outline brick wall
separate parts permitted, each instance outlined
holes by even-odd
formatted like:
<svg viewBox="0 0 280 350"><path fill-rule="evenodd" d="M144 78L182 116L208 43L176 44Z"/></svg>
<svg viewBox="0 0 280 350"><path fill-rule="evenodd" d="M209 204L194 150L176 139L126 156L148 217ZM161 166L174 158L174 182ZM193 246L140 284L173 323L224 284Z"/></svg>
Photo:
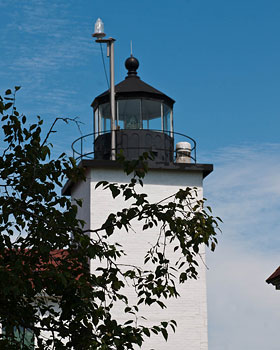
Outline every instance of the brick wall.
<svg viewBox="0 0 280 350"><path fill-rule="evenodd" d="M175 319L179 325L175 334L170 330L167 344L161 336L153 337L145 342L144 350L152 349L167 350L208 350L207 327L207 312L205 266L200 260L198 280L189 281L178 287L181 298L168 300L166 309L162 310L159 306L142 307L140 311L148 320L139 320L139 324L153 324L165 320ZM115 169L91 169L87 175L87 181L77 186L72 193L73 198L84 198L84 205L79 214L82 218L87 220L92 229L100 227L104 222L109 213L118 211L129 204L118 198L113 200L110 191L105 191L100 188L95 189L96 183L101 180L123 183L129 180L121 170ZM176 192L179 188L198 187L198 197L202 199L202 172L151 170L145 179L143 192L147 193L151 202L156 202ZM157 239L158 229L142 231L142 224L135 220L132 232L118 231L111 237L112 241L122 244L127 254L122 263L137 265L143 265L143 257L145 253ZM127 315L123 313L123 305L117 305L114 311L120 320L126 320ZM131 302L135 300L133 289L127 285L127 293ZM201 251L202 258L205 259L204 247ZM96 265L92 263L91 267L93 271ZM170 246L170 255L172 250Z"/></svg>

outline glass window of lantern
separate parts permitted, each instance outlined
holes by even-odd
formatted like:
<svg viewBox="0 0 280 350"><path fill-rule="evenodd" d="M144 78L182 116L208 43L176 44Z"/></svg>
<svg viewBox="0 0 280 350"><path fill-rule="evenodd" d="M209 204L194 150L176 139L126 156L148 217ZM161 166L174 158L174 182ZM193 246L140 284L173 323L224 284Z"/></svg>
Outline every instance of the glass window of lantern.
<svg viewBox="0 0 280 350"><path fill-rule="evenodd" d="M166 131L170 131L171 127L170 129L170 117L171 111L170 107L165 104L163 104L163 130Z"/></svg>
<svg viewBox="0 0 280 350"><path fill-rule="evenodd" d="M118 100L117 109L117 114L118 124L121 129L142 129L141 108L141 100L139 99L130 99L126 100Z"/></svg>
<svg viewBox="0 0 280 350"><path fill-rule="evenodd" d="M103 132L110 131L111 129L111 112L110 103L104 103L106 104L101 104L99 107L99 123L98 130L99 132Z"/></svg>
<svg viewBox="0 0 280 350"><path fill-rule="evenodd" d="M95 139L99 134L99 109L97 108L94 112L94 131Z"/></svg>
<svg viewBox="0 0 280 350"><path fill-rule="evenodd" d="M143 128L145 129L149 129L162 130L161 121L161 102L159 101L142 99L142 110Z"/></svg>

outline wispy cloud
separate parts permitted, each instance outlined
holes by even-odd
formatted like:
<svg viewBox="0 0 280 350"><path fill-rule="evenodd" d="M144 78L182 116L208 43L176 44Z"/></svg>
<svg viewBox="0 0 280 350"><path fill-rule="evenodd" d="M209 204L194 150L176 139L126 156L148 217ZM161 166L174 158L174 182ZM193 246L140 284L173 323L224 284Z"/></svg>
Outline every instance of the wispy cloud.
<svg viewBox="0 0 280 350"><path fill-rule="evenodd" d="M0 36L1 46L4 47L0 63L1 75L0 89L3 90L15 83L25 87L25 96L29 105L41 101L42 96L45 96L47 89L52 102L49 106L53 113L57 112L57 107L68 104L71 100L74 88L74 83L69 84L71 70L76 67L90 66L89 61L97 50L89 35L90 31L89 24L71 11L72 1L62 1L57 3L44 0L15 0L1 6L2 20L0 26ZM65 90L64 97L57 92L63 84ZM55 104L56 109L52 109Z"/></svg>
<svg viewBox="0 0 280 350"><path fill-rule="evenodd" d="M206 194L208 193L209 198L214 199L216 211L225 218L225 226L227 233L233 239L239 240L242 236L253 249L258 249L264 246L275 249L275 242L280 243L280 236L275 235L276 232L280 232L280 223L278 219L278 215L280 208L280 182L279 178L280 164L280 144L266 144L255 146L247 146L225 149L214 156L215 170L206 183Z"/></svg>
<svg viewBox="0 0 280 350"><path fill-rule="evenodd" d="M231 242L224 242L216 253L208 261L210 268L208 275L208 292L209 334L209 350L245 350L249 349L260 350L266 349L273 350L279 350L278 335L278 331L280 319L280 305L279 303L280 293L271 286L266 284L265 280L274 270L279 263L279 255L265 252L251 251L243 247L242 244L236 245Z"/></svg>
<svg viewBox="0 0 280 350"><path fill-rule="evenodd" d="M205 181L206 194L213 206L216 214L222 217L224 222L222 226L223 234L219 237L220 243L216 252L208 255L208 265L210 269L208 273L209 328L210 350L257 349L278 350L277 331L280 320L279 313L280 309L279 302L280 294L275 291L273 287L266 284L265 280L280 263L279 253L280 245L280 226L279 222L280 200L280 144L265 144L252 146L233 147L221 150L214 155L215 172Z"/></svg>

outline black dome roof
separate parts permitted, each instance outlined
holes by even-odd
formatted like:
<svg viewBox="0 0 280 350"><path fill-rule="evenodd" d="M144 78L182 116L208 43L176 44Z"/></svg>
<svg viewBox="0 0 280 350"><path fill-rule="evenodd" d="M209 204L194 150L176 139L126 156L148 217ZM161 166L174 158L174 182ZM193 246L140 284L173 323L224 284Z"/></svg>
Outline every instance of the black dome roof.
<svg viewBox="0 0 280 350"><path fill-rule="evenodd" d="M126 78L121 82L115 86L115 96L116 100L118 99L135 98L147 98L164 101L168 106L172 107L175 102L174 100L163 93L142 81L137 75L137 69L139 65L138 60L132 56L126 60L125 65L128 70L128 74ZM110 101L110 92L111 91L107 90L95 98L91 105L95 109L99 105Z"/></svg>

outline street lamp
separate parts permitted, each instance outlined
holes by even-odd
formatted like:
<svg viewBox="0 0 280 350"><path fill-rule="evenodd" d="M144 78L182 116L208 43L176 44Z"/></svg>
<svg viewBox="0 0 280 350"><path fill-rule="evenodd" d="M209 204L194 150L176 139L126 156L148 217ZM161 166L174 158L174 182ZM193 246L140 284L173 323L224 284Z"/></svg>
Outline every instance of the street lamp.
<svg viewBox="0 0 280 350"><path fill-rule="evenodd" d="M94 29L94 33L91 35L96 38L95 42L100 43L107 43L107 55L110 59L110 93L111 115L111 159L114 160L116 159L116 148L115 125L115 93L114 70L114 43L115 39L111 37L107 39L103 37L105 37L104 28L104 24L100 18L98 18L95 24Z"/></svg>

